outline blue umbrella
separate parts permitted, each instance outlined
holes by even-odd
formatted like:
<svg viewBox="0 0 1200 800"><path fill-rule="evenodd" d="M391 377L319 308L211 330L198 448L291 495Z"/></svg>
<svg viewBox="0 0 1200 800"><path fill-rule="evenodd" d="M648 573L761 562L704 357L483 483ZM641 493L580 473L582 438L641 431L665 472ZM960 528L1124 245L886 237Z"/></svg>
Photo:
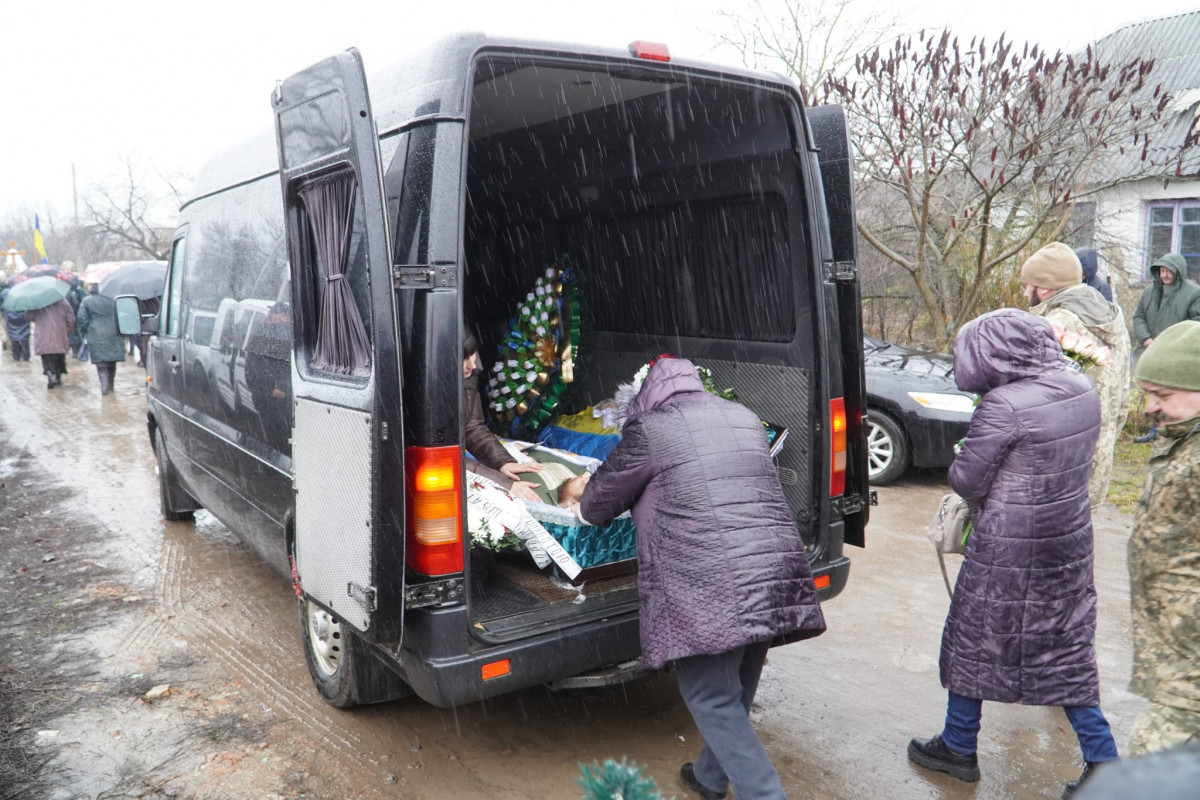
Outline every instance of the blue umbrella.
<svg viewBox="0 0 1200 800"><path fill-rule="evenodd" d="M167 265L166 261L143 261L130 263L114 271L99 284L99 293L110 298L115 298L122 295L136 295L140 301L162 296Z"/></svg>
<svg viewBox="0 0 1200 800"><path fill-rule="evenodd" d="M70 284L49 276L31 278L15 284L9 289L3 303L3 311L27 311L45 308L66 297L70 290Z"/></svg>

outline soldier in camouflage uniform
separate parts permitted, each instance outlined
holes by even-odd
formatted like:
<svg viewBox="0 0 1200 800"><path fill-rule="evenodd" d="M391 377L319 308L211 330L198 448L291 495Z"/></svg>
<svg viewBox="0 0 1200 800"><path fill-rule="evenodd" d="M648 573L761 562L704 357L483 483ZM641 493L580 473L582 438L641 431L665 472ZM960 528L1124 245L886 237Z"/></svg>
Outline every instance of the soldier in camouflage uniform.
<svg viewBox="0 0 1200 800"><path fill-rule="evenodd" d="M1127 418L1129 402L1130 338L1123 314L1119 306L1106 300L1100 293L1082 281L1083 271L1078 257L1067 245L1057 242L1046 245L1026 261L1021 270L1021 279L1026 285L1025 293L1031 305L1030 312L1043 317L1063 330L1073 332L1111 350L1111 357L1106 364L1091 364L1083 371L1097 387L1101 403L1101 431L1093 457L1088 499L1094 511L1104 502L1110 482L1116 439Z"/></svg>
<svg viewBox="0 0 1200 800"><path fill-rule="evenodd" d="M1128 546L1132 604L1134 663L1131 689L1151 702L1134 723L1128 750L1133 755L1200 741L1200 510L1200 321L1185 321L1169 327L1156 338L1138 362L1136 376L1147 395L1147 412L1159 419L1159 436L1151 457L1147 479Z"/></svg>

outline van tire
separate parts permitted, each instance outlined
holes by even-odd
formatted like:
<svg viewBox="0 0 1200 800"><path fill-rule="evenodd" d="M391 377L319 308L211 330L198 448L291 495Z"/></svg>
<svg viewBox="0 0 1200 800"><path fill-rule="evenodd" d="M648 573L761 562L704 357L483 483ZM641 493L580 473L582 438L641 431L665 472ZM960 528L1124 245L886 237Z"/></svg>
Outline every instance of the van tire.
<svg viewBox="0 0 1200 800"><path fill-rule="evenodd" d="M904 474L908 467L908 445L903 429L891 416L876 409L869 408L866 421L868 470L870 485L886 485L894 482Z"/></svg>
<svg viewBox="0 0 1200 800"><path fill-rule="evenodd" d="M155 428L154 445L159 483L161 511L164 519L168 521L194 521L194 510L199 507L195 500L180 486L170 461L161 429Z"/></svg>
<svg viewBox="0 0 1200 800"><path fill-rule="evenodd" d="M342 709L400 699L413 694L411 688L392 670L385 666L353 629L319 606L302 597L297 604L306 661L314 685L324 700L332 706Z"/></svg>

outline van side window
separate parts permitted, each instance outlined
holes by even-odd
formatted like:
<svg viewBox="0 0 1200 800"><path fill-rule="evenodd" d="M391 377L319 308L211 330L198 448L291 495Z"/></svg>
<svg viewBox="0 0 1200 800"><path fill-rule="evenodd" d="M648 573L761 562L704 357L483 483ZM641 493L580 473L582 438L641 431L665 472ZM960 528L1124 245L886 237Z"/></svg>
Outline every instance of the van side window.
<svg viewBox="0 0 1200 800"><path fill-rule="evenodd" d="M173 243L170 265L171 270L168 301L163 309L166 318L159 331L169 336L178 337L180 329L181 289L186 249L186 237L181 237Z"/></svg>
<svg viewBox="0 0 1200 800"><path fill-rule="evenodd" d="M297 210L303 217L304 242L298 249L294 283L301 309L299 325L308 370L358 378L369 376L371 364L371 340L365 321L369 319L369 279L362 213L361 193L356 175L347 169L306 182L297 189Z"/></svg>

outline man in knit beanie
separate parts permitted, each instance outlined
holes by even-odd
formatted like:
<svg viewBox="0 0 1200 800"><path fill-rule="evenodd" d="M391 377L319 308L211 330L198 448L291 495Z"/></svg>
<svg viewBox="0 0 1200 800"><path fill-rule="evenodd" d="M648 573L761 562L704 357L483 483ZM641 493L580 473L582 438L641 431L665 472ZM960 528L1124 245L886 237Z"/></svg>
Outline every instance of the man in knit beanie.
<svg viewBox="0 0 1200 800"><path fill-rule="evenodd" d="M1131 582L1134 658L1131 690L1151 701L1134 723L1128 750L1131 756L1200 740L1200 524L1200 364L1200 321L1183 321L1160 333L1138 361L1135 377L1147 394L1147 412L1159 419L1159 438L1150 458L1146 483L1134 520L1134 529L1127 546Z"/></svg>
<svg viewBox="0 0 1200 800"><path fill-rule="evenodd" d="M1090 341L1096 350L1110 349L1111 355L1105 364L1089 361L1083 372L1096 386L1101 402L1101 433L1093 456L1089 498L1093 511L1104 502L1111 478L1113 458L1117 437L1127 417L1129 401L1130 340L1121 309L1082 281L1083 270L1075 251L1063 243L1054 242L1043 247L1031 256L1021 268L1021 279L1026 285L1025 294L1029 301L1031 313L1044 317L1056 327L1056 333L1069 342L1073 334L1085 342Z"/></svg>

